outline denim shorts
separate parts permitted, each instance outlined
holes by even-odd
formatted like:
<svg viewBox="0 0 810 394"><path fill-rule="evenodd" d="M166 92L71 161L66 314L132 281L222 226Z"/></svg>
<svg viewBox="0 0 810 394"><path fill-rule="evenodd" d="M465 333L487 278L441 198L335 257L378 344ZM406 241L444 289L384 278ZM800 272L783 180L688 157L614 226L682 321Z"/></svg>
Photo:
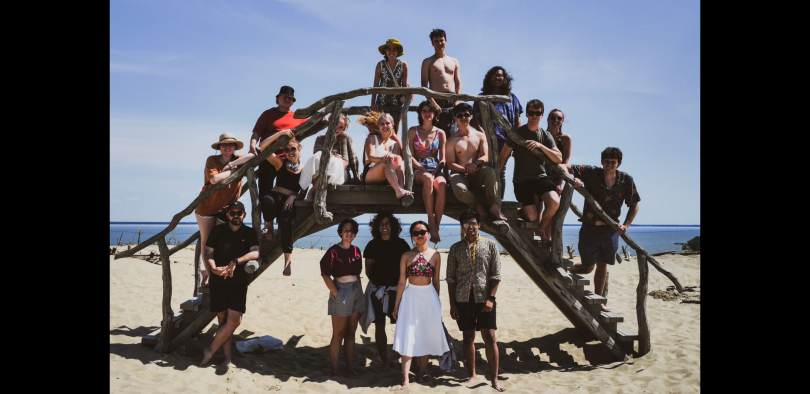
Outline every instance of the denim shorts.
<svg viewBox="0 0 810 394"><path fill-rule="evenodd" d="M579 239L578 246L581 258L581 262L583 266L591 266L601 261L610 265L615 265L615 256L618 250L618 242L619 236L617 232L606 225L598 226L591 224L583 223L579 233Z"/></svg>
<svg viewBox="0 0 810 394"><path fill-rule="evenodd" d="M426 169L428 173L433 173L436 169L438 165L436 158L430 157L426 158L416 159L416 161ZM415 170L413 174L417 174L421 172L423 172L419 170Z"/></svg>
<svg viewBox="0 0 810 394"><path fill-rule="evenodd" d="M366 308L365 296L360 284L359 280L346 283L334 281L338 291L338 297L333 296L330 291L328 302L328 315L333 315L341 317L346 317L350 316L354 313L362 313Z"/></svg>

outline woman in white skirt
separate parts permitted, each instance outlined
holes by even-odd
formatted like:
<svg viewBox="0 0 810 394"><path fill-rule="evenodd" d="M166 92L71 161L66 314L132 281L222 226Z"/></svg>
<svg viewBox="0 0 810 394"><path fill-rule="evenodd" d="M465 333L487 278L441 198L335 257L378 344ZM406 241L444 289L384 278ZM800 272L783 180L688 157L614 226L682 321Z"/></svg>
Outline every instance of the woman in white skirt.
<svg viewBox="0 0 810 394"><path fill-rule="evenodd" d="M304 166L299 179L299 184L304 191L311 185L312 187L306 195L305 200L312 203L314 196L314 190L316 189L319 178L318 173L320 169L321 150L316 150ZM343 159L341 155L333 153L331 158L327 166L326 175L327 184L338 185L342 184L346 181L345 175L348 162ZM336 132L336 139L335 144L337 144L338 138L346 129L348 124L346 116L340 113L340 118Z"/></svg>
<svg viewBox="0 0 810 394"><path fill-rule="evenodd" d="M441 261L440 254L426 245L430 232L428 224L423 221L415 221L410 228L411 236L416 245L413 249L403 254L400 264L400 277L393 316L397 322L393 347L402 357L403 383L401 389L409 389L409 374L412 358L419 357L419 371L417 375L417 382L422 383L428 360L430 355L439 356L450 350L446 338L442 322L441 305L439 297L440 287L439 276Z"/></svg>

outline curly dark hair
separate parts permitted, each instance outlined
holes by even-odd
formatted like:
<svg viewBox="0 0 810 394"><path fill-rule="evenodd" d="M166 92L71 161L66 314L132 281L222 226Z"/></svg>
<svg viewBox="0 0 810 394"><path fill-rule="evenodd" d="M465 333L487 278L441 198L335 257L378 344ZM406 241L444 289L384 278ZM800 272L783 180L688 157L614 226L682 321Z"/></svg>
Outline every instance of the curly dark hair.
<svg viewBox="0 0 810 394"><path fill-rule="evenodd" d="M420 220L412 223L409 230L409 235L413 236L411 235L415 226L420 224L424 225L428 232L430 231L429 225L425 222Z"/></svg>
<svg viewBox="0 0 810 394"><path fill-rule="evenodd" d="M390 222L391 228L391 233L392 237L398 237L402 230L401 223L399 219L394 216L391 212L385 211L387 212L381 212L374 216L369 224L371 231L373 239L381 239L381 234L379 228L381 223L384 218L388 218Z"/></svg>
<svg viewBox="0 0 810 394"><path fill-rule="evenodd" d="M359 226L357 222L350 218L348 218L341 221L337 228L337 232L339 236L342 236L341 230L342 230L345 224L350 224L350 229L353 234L357 234L359 230Z"/></svg>
<svg viewBox="0 0 810 394"><path fill-rule="evenodd" d="M616 159L620 165L621 164L623 155L621 150L616 147L606 147L601 154L601 160L610 159Z"/></svg>
<svg viewBox="0 0 810 394"><path fill-rule="evenodd" d="M441 114L441 111L437 111L430 106L427 100L425 100L418 105L417 108L416 112L418 117L418 122L419 126L423 126L423 120L421 116L421 112L423 107L426 107L431 108L432 112L434 112L434 117L433 124L437 123L439 118Z"/></svg>
<svg viewBox="0 0 810 394"><path fill-rule="evenodd" d="M471 113L472 115L472 106L465 102L461 102L454 107L453 106L452 113L453 115L467 111Z"/></svg>
<svg viewBox="0 0 810 394"><path fill-rule="evenodd" d="M462 224L469 220L473 218L476 219L476 222L481 223L481 218L480 214L477 210L473 209L467 209L460 214L459 221Z"/></svg>
<svg viewBox="0 0 810 394"><path fill-rule="evenodd" d="M494 94L495 89L492 83L492 78L495 73L499 70L503 71L504 77L504 86L506 96L511 93L511 83L513 79L503 67L499 66L495 66L490 69L486 74L483 81L483 86L480 90L486 95L490 94Z"/></svg>
<svg viewBox="0 0 810 394"><path fill-rule="evenodd" d="M446 33L444 30L440 29L436 28L438 29L433 29L430 34L430 38L431 42L431 44L434 38L443 37L444 37L446 41Z"/></svg>

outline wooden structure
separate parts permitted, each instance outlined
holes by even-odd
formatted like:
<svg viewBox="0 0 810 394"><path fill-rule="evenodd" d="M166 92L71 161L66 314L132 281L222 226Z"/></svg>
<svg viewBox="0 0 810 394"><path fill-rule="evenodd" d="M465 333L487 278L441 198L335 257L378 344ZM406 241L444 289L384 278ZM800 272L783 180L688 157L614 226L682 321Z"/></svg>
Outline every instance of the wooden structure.
<svg viewBox="0 0 810 394"><path fill-rule="evenodd" d="M637 355L644 355L650 351L649 325L647 321L645 304L649 263L673 281L679 292L683 289L676 277L661 267L657 261L625 234L621 237L637 252L640 275L637 297L638 334L617 324L625 319L616 313L600 310L608 300L585 289L591 281L564 270L573 262L563 257L562 230L564 218L569 208L581 217L581 213L571 202L574 180L553 164L553 168L566 182L560 201L560 207L553 221L553 242L550 248L542 246L534 237L535 222L525 222L518 218L519 202L503 202L501 208L509 222L482 222L482 230L493 235L514 260L576 328L588 339L599 339L619 360L634 352L634 341L639 340ZM142 344L155 346L155 350L162 353L170 352L213 320L216 314L209 312L208 286L200 287L200 247L196 247L195 262L196 272L193 298L181 304L179 314L174 314L170 304L172 290L168 256L188 245L199 237L199 232L171 250L167 248L164 237L203 200L218 189L247 176L248 187L241 190L250 192L254 227L260 240L260 268L249 276L249 283L256 279L282 254L279 237L269 242L260 236L260 208L254 168L289 139L282 136L259 155L238 169L229 177L200 195L187 207L175 216L165 229L136 247L116 254L115 259L131 256L148 245L158 242L163 266L163 299L161 328L143 338ZM398 199L389 185L331 185L319 181L312 206L299 198L295 203L297 213L293 232L294 240L315 233L343 220L364 214L388 211L399 214L417 214L426 212L421 198ZM522 147L525 143L489 101L510 101L508 96L485 95L477 96L440 93L421 88L364 88L327 97L295 112L295 117L311 119L292 130L300 141L327 127L321 120L326 113L331 114L320 164L320 172L324 174L336 134L338 113L360 114L368 111L368 107L343 108L343 100L367 94L419 94L426 97L468 101L481 101L482 122L489 142L490 158L497 161L495 134L489 118L499 123L512 141ZM418 196L420 189L413 189L413 175L407 133L402 132L406 187ZM456 220L467 207L448 192L444 214ZM599 205L585 189L577 189L594 208L603 221L615 229L618 225L605 214ZM401 131L407 131L407 111L415 111L408 98L403 108ZM533 150L539 162L551 163L539 150Z"/></svg>

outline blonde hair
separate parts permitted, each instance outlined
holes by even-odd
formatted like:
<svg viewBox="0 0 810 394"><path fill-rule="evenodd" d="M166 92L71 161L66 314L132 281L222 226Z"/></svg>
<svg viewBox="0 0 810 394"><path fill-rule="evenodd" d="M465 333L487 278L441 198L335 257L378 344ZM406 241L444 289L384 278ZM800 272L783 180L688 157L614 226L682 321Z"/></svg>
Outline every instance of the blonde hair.
<svg viewBox="0 0 810 394"><path fill-rule="evenodd" d="M378 121L379 117L383 115L381 112L373 111L369 111L366 116L358 118L356 122L367 127L370 134L379 134Z"/></svg>

